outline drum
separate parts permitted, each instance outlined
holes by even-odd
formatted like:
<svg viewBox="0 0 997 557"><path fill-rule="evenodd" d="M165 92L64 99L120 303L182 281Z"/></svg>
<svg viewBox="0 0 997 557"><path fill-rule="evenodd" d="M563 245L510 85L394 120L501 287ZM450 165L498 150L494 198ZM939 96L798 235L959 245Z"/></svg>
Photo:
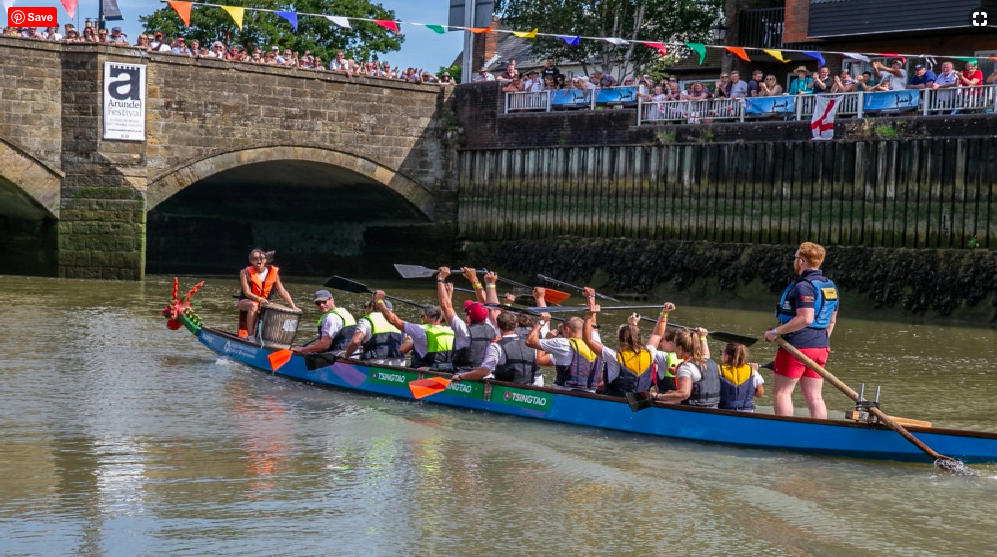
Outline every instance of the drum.
<svg viewBox="0 0 997 557"><path fill-rule="evenodd" d="M302 311L298 309L292 309L275 304L271 304L260 307L259 324L259 335L264 347L282 349L289 348L295 338Z"/></svg>

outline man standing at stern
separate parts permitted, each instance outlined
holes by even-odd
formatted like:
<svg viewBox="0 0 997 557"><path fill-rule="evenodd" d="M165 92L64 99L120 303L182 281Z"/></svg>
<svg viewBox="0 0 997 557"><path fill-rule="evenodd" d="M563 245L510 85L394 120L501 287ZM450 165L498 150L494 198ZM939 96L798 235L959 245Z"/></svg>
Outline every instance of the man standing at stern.
<svg viewBox="0 0 997 557"><path fill-rule="evenodd" d="M765 332L764 339L771 342L781 335L786 342L823 367L826 363L830 349L829 339L835 324L839 302L837 289L832 281L824 276L820 269L825 257L825 250L821 245L804 241L793 255L793 268L797 278L783 293L776 310L779 325ZM792 394L798 381L812 418L826 419L827 413L822 393L823 378L781 347L777 352L773 368L774 374L773 402L776 415L793 416Z"/></svg>

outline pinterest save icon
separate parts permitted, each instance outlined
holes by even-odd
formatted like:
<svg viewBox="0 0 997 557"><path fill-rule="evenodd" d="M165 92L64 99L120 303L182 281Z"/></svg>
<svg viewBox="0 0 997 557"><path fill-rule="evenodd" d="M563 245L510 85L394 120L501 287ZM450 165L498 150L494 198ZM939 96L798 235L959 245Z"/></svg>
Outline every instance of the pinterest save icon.
<svg viewBox="0 0 997 557"><path fill-rule="evenodd" d="M58 25L57 18L57 7L10 7L7 12L8 18L8 26L13 27L49 27Z"/></svg>

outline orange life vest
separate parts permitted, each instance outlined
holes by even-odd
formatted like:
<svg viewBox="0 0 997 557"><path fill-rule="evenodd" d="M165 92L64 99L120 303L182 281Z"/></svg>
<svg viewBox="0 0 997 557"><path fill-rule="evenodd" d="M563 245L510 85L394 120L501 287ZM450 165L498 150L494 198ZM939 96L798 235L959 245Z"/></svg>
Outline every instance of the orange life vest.
<svg viewBox="0 0 997 557"><path fill-rule="evenodd" d="M250 266L246 268L248 277L250 283L252 294L256 296L260 296L268 299L272 288L278 279L278 274L279 268L275 266L270 265L266 266L269 270L265 281L261 280L259 275L256 271L254 267Z"/></svg>

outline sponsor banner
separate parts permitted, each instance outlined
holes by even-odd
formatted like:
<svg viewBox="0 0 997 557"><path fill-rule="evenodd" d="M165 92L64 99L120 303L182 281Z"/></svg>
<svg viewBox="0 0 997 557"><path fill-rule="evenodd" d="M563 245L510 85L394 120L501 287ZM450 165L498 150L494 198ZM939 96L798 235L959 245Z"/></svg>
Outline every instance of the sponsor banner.
<svg viewBox="0 0 997 557"><path fill-rule="evenodd" d="M494 385L491 397L491 402L498 402L511 405L545 412L550 411L554 395L550 393L523 390Z"/></svg>
<svg viewBox="0 0 997 557"><path fill-rule="evenodd" d="M136 141L146 141L146 66L142 65L105 62L104 68L103 113L104 130L103 139L109 139Z"/></svg>
<svg viewBox="0 0 997 557"><path fill-rule="evenodd" d="M795 96L776 96L774 97L750 97L745 99L745 114L763 115L766 114L794 114L796 109L795 104L796 100Z"/></svg>
<svg viewBox="0 0 997 557"><path fill-rule="evenodd" d="M483 401L485 384L478 382L465 382L451 382L445 390L446 394L459 396Z"/></svg>
<svg viewBox="0 0 997 557"><path fill-rule="evenodd" d="M419 378L419 374L414 372L372 368L367 379L367 383L397 386L407 388L409 382Z"/></svg>
<svg viewBox="0 0 997 557"><path fill-rule="evenodd" d="M599 90L596 100L596 104L614 104L637 103L637 91L635 87L616 87L614 88L604 88Z"/></svg>
<svg viewBox="0 0 997 557"><path fill-rule="evenodd" d="M916 90L904 90L900 91L890 91L867 93L863 94L863 111L867 112L878 111L905 111L915 109L919 106L920 93Z"/></svg>
<svg viewBox="0 0 997 557"><path fill-rule="evenodd" d="M561 90L552 91L550 95L550 102L552 106L587 106L588 102L585 91L580 89L565 89Z"/></svg>

